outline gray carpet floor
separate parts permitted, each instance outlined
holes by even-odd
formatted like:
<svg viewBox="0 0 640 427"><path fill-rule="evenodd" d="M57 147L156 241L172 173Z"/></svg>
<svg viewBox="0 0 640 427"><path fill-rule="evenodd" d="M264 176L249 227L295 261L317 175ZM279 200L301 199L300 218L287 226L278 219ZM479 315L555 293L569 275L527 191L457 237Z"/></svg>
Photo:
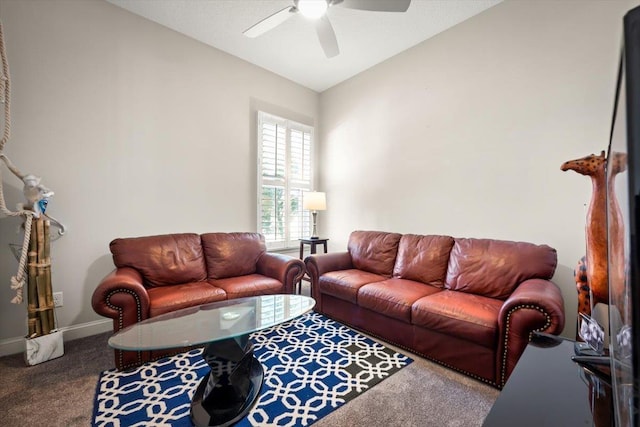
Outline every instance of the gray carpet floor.
<svg viewBox="0 0 640 427"><path fill-rule="evenodd" d="M499 391L487 385L412 354L403 352L413 358L414 362L314 424L318 427L338 426L343 427L357 426L440 427L468 427L481 426L498 395Z"/></svg>
<svg viewBox="0 0 640 427"><path fill-rule="evenodd" d="M384 343L395 350L410 356L414 362L315 423L315 427L391 426L414 427L466 427L481 426L499 393L497 389L431 362L420 357ZM10 427L33 425L62 426L90 426L92 417L95 389L100 372L114 368L113 353L106 343L111 333L106 333L66 342L64 356L35 366L27 367L22 354L0 357L0 425Z"/></svg>
<svg viewBox="0 0 640 427"><path fill-rule="evenodd" d="M33 366L26 366L23 355L19 354L0 357L0 425L14 427L32 425L65 426L89 426L91 422L95 389L100 372L114 367L113 356L107 345L107 340L111 333L106 333L71 341L65 343L65 356Z"/></svg>

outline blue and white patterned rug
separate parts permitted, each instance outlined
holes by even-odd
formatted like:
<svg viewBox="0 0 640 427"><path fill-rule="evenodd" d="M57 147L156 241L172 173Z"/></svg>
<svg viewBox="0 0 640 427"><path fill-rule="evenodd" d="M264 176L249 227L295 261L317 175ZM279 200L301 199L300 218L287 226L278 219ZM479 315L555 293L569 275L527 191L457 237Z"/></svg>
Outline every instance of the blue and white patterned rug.
<svg viewBox="0 0 640 427"><path fill-rule="evenodd" d="M318 313L309 313L292 321L252 334L255 355L265 368L264 383L256 405L236 426L308 426L412 362L411 358L396 352ZM197 349L144 365L130 372L106 371L102 373L97 385L92 426L192 426L189 415L191 399L202 377L210 370L200 355L202 350Z"/></svg>

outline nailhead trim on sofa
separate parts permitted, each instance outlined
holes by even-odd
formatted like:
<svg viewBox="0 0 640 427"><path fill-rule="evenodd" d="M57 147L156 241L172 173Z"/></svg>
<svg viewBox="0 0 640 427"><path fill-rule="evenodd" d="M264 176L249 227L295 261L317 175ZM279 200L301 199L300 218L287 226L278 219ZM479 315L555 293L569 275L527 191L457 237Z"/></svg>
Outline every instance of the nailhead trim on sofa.
<svg viewBox="0 0 640 427"><path fill-rule="evenodd" d="M503 353L502 362L501 376L499 384L453 366L434 358L382 337L363 328L358 328L349 324L348 326L362 331L376 338L412 353L451 369L498 388L501 389L505 386L506 362L508 350L508 341L511 316L514 312L522 308L535 309L542 313L546 317L546 322L542 327L532 331L529 335L528 340L531 341L533 332L543 331L551 325L551 317L540 307L528 304L524 304L513 307L507 314L507 318L505 334L505 348ZM332 317L326 314L328 317Z"/></svg>
<svg viewBox="0 0 640 427"><path fill-rule="evenodd" d="M548 328L551 324L551 319L548 313L545 312L541 307L528 304L524 304L513 307L507 314L505 332L504 350L502 360L502 365L500 383L499 388L501 389L505 386L506 364L508 349L508 344L509 334L511 315L516 311L523 308L532 309L538 310L540 312L544 315L546 319L546 323L542 327L530 332L528 339L528 341L531 341L533 332L537 332L542 331Z"/></svg>
<svg viewBox="0 0 640 427"><path fill-rule="evenodd" d="M110 303L110 298L115 294L123 292L128 293L132 295L136 301L137 322L140 322L142 317L140 301L138 295L134 292L128 289L118 289L109 293L106 298L106 305L115 310L119 312L118 319L118 331L123 328L123 322L122 309ZM117 350L120 369L125 369L129 367L136 366L135 363L124 366L123 363L123 350ZM137 352L138 365L142 360L140 351Z"/></svg>

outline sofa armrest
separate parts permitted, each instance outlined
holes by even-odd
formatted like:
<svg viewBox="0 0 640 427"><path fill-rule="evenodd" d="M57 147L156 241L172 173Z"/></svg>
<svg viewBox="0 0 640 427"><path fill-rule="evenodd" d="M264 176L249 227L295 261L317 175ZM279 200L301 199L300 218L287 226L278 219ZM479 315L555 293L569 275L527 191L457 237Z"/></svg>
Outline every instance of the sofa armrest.
<svg viewBox="0 0 640 427"><path fill-rule="evenodd" d="M305 261L306 271L309 277L311 290L311 296L316 300L316 311L322 312L322 302L321 295L318 284L320 276L328 272L333 271L352 269L353 265L350 253L346 252L340 252L325 254L317 254L306 256Z"/></svg>
<svg viewBox="0 0 640 427"><path fill-rule="evenodd" d="M352 269L353 267L351 255L347 252L336 252L338 253L320 254L316 254L307 256L304 261L310 278L313 279L314 273L318 277L327 272L341 270Z"/></svg>
<svg viewBox="0 0 640 427"><path fill-rule="evenodd" d="M94 291L92 298L92 306L95 312L103 316L113 319L113 330L116 332L123 328L146 319L149 317L149 297L146 289L143 284L142 274L133 268L125 267L115 269L103 279Z"/></svg>
<svg viewBox="0 0 640 427"><path fill-rule="evenodd" d="M282 254L266 252L259 257L256 266L256 273L276 279L283 283L285 289L285 293L293 294L295 290L295 285L304 275L305 269L303 261L297 258Z"/></svg>
<svg viewBox="0 0 640 427"><path fill-rule="evenodd" d="M560 291L556 284L548 280L540 279L530 279L521 283L504 303L501 308L498 319L499 335L499 349L496 362L498 386L502 388L529 342L534 331L538 331L557 335L562 332L565 323L564 302Z"/></svg>

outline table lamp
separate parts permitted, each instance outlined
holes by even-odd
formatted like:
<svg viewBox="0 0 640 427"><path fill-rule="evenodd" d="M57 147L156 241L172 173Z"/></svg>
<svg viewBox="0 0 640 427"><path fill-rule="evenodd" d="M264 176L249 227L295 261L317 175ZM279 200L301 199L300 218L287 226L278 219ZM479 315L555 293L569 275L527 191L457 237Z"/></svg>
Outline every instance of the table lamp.
<svg viewBox="0 0 640 427"><path fill-rule="evenodd" d="M310 210L312 213L313 221L313 225L311 239L318 239L316 224L317 224L317 211L322 210L326 210L326 194L323 192L306 192L303 196L303 209Z"/></svg>

